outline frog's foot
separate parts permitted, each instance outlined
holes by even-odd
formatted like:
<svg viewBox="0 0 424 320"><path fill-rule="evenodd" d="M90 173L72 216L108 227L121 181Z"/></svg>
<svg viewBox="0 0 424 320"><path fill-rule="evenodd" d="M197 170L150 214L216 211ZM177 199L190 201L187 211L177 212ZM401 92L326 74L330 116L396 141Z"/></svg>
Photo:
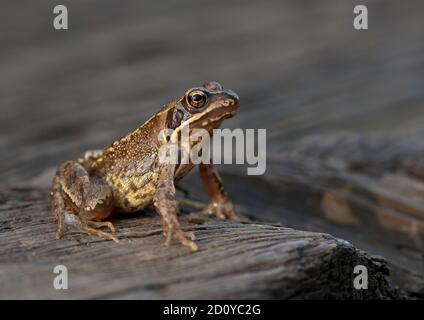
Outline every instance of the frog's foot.
<svg viewBox="0 0 424 320"><path fill-rule="evenodd" d="M55 237L57 238L55 239L61 239L64 235L66 231L66 229L64 221L64 218L61 214L58 218L57 216L58 226Z"/></svg>
<svg viewBox="0 0 424 320"><path fill-rule="evenodd" d="M202 213L216 216L218 218L223 220L228 219L235 219L238 217L237 216L234 209L232 204L231 203L228 199L224 199L222 200L212 201L200 212Z"/></svg>
<svg viewBox="0 0 424 320"><path fill-rule="evenodd" d="M110 222L102 221L88 221L88 224L95 228L107 227L109 228L111 232L116 232L117 228Z"/></svg>
<svg viewBox="0 0 424 320"><path fill-rule="evenodd" d="M199 246L194 242L196 239L194 233L190 232L184 232L181 228L177 219L175 219L172 217L166 221L162 221L163 229L163 234L165 237L165 246L169 246L174 238L177 240L183 245L190 248L193 251L197 251Z"/></svg>
<svg viewBox="0 0 424 320"><path fill-rule="evenodd" d="M213 215L220 219L233 219L237 218L235 211L229 199L227 194L224 190L222 182L218 174L215 170L211 164L200 164L199 167L201 179L205 190L208 195L209 201L209 205L200 212Z"/></svg>
<svg viewBox="0 0 424 320"><path fill-rule="evenodd" d="M102 238L102 239L111 240L119 244L119 240L115 237L108 233L95 229L103 226L107 226L112 232L116 231L112 223L108 222L107 222L86 221L76 216L73 216L74 224L80 231L88 234ZM94 228L89 226L90 225L94 226Z"/></svg>
<svg viewBox="0 0 424 320"><path fill-rule="evenodd" d="M211 201L206 207L203 202L196 201L187 199L181 199L177 202L182 206L183 206L195 209L195 211L191 213L195 215L202 214L213 215L221 219L239 219L235 211L233 206L227 197L222 200Z"/></svg>

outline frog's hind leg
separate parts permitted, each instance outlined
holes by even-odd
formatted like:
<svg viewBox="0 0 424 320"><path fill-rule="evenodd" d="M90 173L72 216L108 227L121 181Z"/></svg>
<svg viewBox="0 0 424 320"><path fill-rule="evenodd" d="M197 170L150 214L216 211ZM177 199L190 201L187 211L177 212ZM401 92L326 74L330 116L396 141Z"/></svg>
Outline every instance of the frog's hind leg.
<svg viewBox="0 0 424 320"><path fill-rule="evenodd" d="M203 186L207 194L209 199L209 203L207 207L202 210L203 213L214 215L221 219L237 219L237 216L233 206L230 201L226 192L223 187L222 181L217 171L213 168L212 164L203 164L203 163L199 165L200 176Z"/></svg>
<svg viewBox="0 0 424 320"><path fill-rule="evenodd" d="M113 211L112 197L112 193L108 185L99 176L90 176L82 164L72 161L68 161L61 165L58 169L52 183L52 191L51 195L52 211L54 216L58 222L58 229L56 234L56 238L61 238L65 232L65 224L71 224L81 231L93 235L118 242L118 239L107 233L96 229L97 228L107 226L113 233L116 229L111 222L100 221L110 216Z"/></svg>
<svg viewBox="0 0 424 320"><path fill-rule="evenodd" d="M56 239L62 238L65 233L65 217L66 209L64 200L61 193L61 189L59 179L56 174L53 179L52 186L51 197L52 211L53 215L56 220L58 224L56 235Z"/></svg>

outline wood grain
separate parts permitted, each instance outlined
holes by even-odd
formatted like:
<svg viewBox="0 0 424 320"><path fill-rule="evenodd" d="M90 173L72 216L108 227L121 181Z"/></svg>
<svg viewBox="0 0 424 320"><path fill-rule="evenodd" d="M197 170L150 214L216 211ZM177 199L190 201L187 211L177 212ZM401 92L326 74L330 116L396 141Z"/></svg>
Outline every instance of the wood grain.
<svg viewBox="0 0 424 320"><path fill-rule="evenodd" d="M232 198L242 211L253 218L271 221L280 221L284 226L318 232L326 232L349 241L360 248L385 257L389 260L398 284L416 296L424 297L424 184L423 169L424 137L419 134L407 137L370 135L332 134L305 138L282 155L268 156L267 175L255 177L244 177L242 173L227 172L224 176L225 184ZM200 197L197 187L187 186L193 194Z"/></svg>
<svg viewBox="0 0 424 320"><path fill-rule="evenodd" d="M285 299L313 298L352 299L397 299L407 297L389 283L386 262L380 257L372 257L358 250L345 241L336 239L329 235L299 231L270 224L214 220L206 218L204 224L191 224L188 215L183 215L182 221L184 229L195 231L201 251L193 253L179 244L164 247L159 218L147 212L128 218L115 219L113 223L120 228L117 235L122 241L118 244L88 237L75 232L67 235L63 240L54 240L55 225L48 211L47 191L40 189L3 190L0 208L0 299L43 299L94 298L98 299L125 298L150 299ZM353 286L353 269L358 264L365 265L369 271L369 290L356 290ZM68 268L69 290L56 290L53 286L53 267L60 264Z"/></svg>

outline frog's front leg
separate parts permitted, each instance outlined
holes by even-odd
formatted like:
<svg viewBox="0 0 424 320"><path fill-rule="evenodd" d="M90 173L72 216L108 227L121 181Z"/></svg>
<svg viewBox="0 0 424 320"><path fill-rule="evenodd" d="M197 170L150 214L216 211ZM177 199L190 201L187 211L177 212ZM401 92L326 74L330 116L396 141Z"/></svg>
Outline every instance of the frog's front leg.
<svg viewBox="0 0 424 320"><path fill-rule="evenodd" d="M52 183L51 201L53 214L58 222L58 230L56 234L56 238L61 238L65 232L65 222L73 225L83 232L103 238L112 240L118 243L118 239L107 233L94 228L106 226L114 233L115 229L111 222L100 222L112 213L113 209L112 193L108 185L98 176L90 176L86 169L82 164L72 161L68 161L61 165L58 169Z"/></svg>
<svg viewBox="0 0 424 320"><path fill-rule="evenodd" d="M212 214L221 219L232 219L236 218L236 214L234 209L223 187L222 181L216 171L211 164L203 164L203 163L199 165L200 176L203 186L207 194L209 199L209 203L207 207L201 211L204 213Z"/></svg>
<svg viewBox="0 0 424 320"><path fill-rule="evenodd" d="M160 216L164 235L166 239L165 244L170 245L172 238L176 239L182 244L191 248L192 251L197 251L198 247L194 241L195 237L193 233L189 232L184 232L181 228L177 215L177 202L175 196L174 176L175 170L175 165L169 164L163 164L158 166L158 181L153 201L156 210Z"/></svg>

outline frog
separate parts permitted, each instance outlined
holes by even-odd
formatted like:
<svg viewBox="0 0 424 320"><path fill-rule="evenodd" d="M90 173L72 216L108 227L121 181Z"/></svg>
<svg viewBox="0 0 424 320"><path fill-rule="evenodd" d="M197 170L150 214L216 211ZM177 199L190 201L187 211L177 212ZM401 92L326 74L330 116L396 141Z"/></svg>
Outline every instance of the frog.
<svg viewBox="0 0 424 320"><path fill-rule="evenodd" d="M176 182L181 179L197 165L199 169L200 180L207 195L208 203L201 212L222 219L236 219L237 214L223 186L222 180L212 163L204 161L199 164L179 161L172 163L160 160L159 154L162 147L169 142L169 135L161 133L167 130L178 133L184 128L198 128L207 130L210 134L221 125L224 120L235 115L240 105L239 97L233 90L225 89L217 81L210 81L186 91L182 96L163 105L161 109L135 130L115 141L104 150L88 150L76 160L68 160L58 166L51 185L51 210L57 224L56 238L61 239L65 235L68 226L72 226L82 233L116 242L121 241L112 234L118 229L109 220L115 214L139 212L151 205L159 215L162 233L167 247L175 240L194 251L198 250L195 234L183 230L178 218L178 202L176 196Z"/></svg>

